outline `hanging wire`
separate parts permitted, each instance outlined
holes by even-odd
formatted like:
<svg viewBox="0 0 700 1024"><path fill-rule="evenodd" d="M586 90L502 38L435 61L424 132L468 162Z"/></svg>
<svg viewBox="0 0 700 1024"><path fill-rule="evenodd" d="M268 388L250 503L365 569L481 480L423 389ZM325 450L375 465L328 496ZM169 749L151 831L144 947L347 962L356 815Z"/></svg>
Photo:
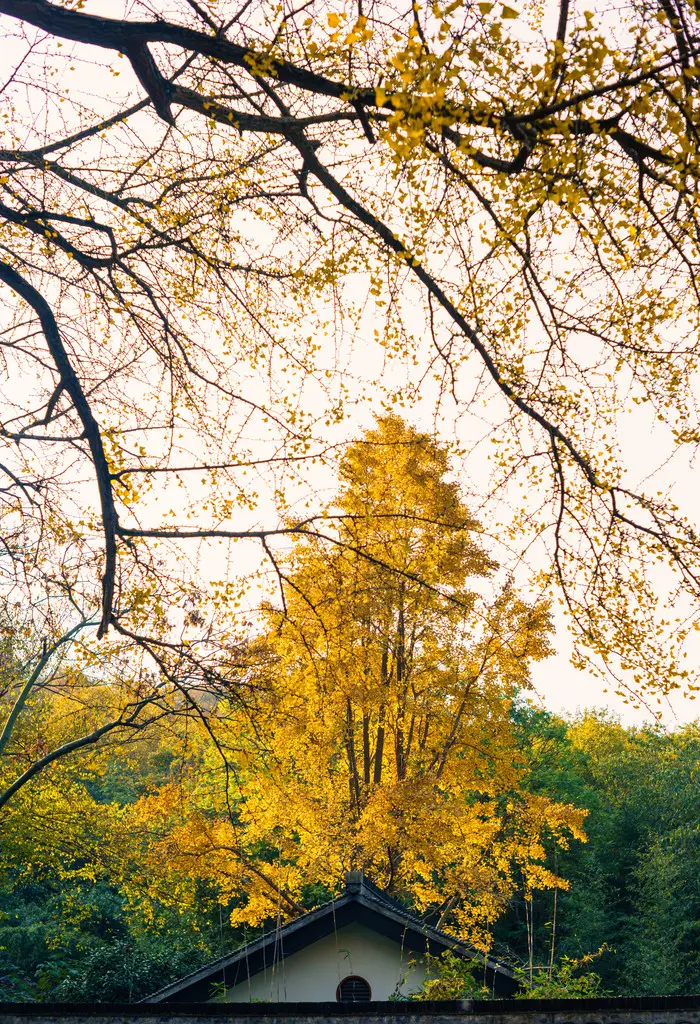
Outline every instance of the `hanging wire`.
<svg viewBox="0 0 700 1024"><path fill-rule="evenodd" d="M251 981L249 961L247 927L244 923L245 960L247 979L248 997L248 1001L252 1003L252 996Z"/></svg>
<svg viewBox="0 0 700 1024"><path fill-rule="evenodd" d="M396 996L400 996L404 981L408 981L408 976L410 972L410 965L407 965L406 976L403 975L404 951L404 945L409 923L405 923L402 931L400 947L400 955L397 981L395 989Z"/></svg>
<svg viewBox="0 0 700 1024"><path fill-rule="evenodd" d="M337 980L338 990L341 982L341 977L339 957L340 949L339 947L336 914L335 909L336 898L334 896L331 904L332 910L332 914L334 937L336 952L336 960Z"/></svg>
<svg viewBox="0 0 700 1024"><path fill-rule="evenodd" d="M222 961L224 957L223 921L222 914L222 906L220 901L219 904L219 928L220 936L219 934L220 957ZM226 975L224 962L222 962L222 985L223 1001L226 1002Z"/></svg>
<svg viewBox="0 0 700 1024"><path fill-rule="evenodd" d="M284 934L281 925L281 896L280 887L278 887L278 912L279 934L279 940L281 963L284 1002L287 1002L286 975L286 969L284 947ZM282 871L281 870L281 852L278 847L278 878L281 882Z"/></svg>
<svg viewBox="0 0 700 1024"><path fill-rule="evenodd" d="M272 962L270 985L270 1001L272 1002L273 989L275 978L278 953L278 945L281 945L281 894L279 884L277 885L277 910ZM278 881L279 879L279 859L278 861ZM279 994L279 983L278 985L278 996Z"/></svg>

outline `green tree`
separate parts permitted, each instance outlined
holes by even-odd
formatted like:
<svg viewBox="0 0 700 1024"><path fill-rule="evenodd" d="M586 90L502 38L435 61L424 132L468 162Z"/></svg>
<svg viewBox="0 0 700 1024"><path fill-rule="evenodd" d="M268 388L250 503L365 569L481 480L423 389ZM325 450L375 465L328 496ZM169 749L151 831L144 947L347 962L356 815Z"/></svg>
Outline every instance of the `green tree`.
<svg viewBox="0 0 700 1024"><path fill-rule="evenodd" d="M697 961L698 890L696 865L698 812L697 785L700 757L697 724L673 730L625 727L604 714L588 712L566 723L555 716L521 707L515 716L522 746L528 751L530 770L527 783L556 800L570 800L589 811L585 824L589 842L563 851L549 850L548 863L571 881L570 889L557 895L515 900L507 919L496 928L497 939L515 949L524 963L530 959L544 973L564 955L572 963L608 944L596 968L605 988L619 994L663 994L696 992L700 984Z"/></svg>

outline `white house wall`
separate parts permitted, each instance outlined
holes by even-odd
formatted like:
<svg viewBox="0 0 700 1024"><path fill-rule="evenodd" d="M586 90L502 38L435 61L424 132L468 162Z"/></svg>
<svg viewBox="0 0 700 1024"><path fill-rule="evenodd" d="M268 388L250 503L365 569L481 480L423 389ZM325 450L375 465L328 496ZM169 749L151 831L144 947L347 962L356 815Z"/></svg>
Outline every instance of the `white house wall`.
<svg viewBox="0 0 700 1024"><path fill-rule="evenodd" d="M335 1001L338 983L348 975L359 975L370 983L373 1000L385 1000L396 994L408 995L417 991L425 977L425 965L423 957L401 949L399 944L359 924L352 923L288 956L272 968L262 971L227 990L225 1002L280 1002ZM245 965L241 962L240 971L245 974Z"/></svg>

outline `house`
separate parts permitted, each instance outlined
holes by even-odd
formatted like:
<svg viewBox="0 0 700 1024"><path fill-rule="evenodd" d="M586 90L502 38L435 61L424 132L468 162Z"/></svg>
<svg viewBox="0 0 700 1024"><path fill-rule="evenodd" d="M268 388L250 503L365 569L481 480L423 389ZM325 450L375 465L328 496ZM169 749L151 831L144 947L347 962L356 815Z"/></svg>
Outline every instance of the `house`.
<svg viewBox="0 0 700 1024"><path fill-rule="evenodd" d="M509 968L478 953L475 949L430 926L363 877L362 872L348 872L344 893L330 902L278 928L222 958L148 996L145 1003L262 1002L373 1002L408 996L418 991L426 975L426 953L435 956L448 949L466 959L479 958L485 982L496 998L511 997L518 984Z"/></svg>

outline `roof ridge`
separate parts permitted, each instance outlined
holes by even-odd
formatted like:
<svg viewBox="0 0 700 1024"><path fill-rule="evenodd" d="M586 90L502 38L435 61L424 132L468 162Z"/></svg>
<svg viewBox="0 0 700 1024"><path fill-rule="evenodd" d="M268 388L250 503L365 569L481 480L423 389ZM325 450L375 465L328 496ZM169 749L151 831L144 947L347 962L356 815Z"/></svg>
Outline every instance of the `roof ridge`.
<svg viewBox="0 0 700 1024"><path fill-rule="evenodd" d="M388 894L369 879L363 878L362 888L369 889L370 894L376 897L378 901L383 903L401 913L412 920L419 922L423 926L427 926L431 927L422 915L416 911L408 908L401 900ZM438 931L441 929L433 929Z"/></svg>

